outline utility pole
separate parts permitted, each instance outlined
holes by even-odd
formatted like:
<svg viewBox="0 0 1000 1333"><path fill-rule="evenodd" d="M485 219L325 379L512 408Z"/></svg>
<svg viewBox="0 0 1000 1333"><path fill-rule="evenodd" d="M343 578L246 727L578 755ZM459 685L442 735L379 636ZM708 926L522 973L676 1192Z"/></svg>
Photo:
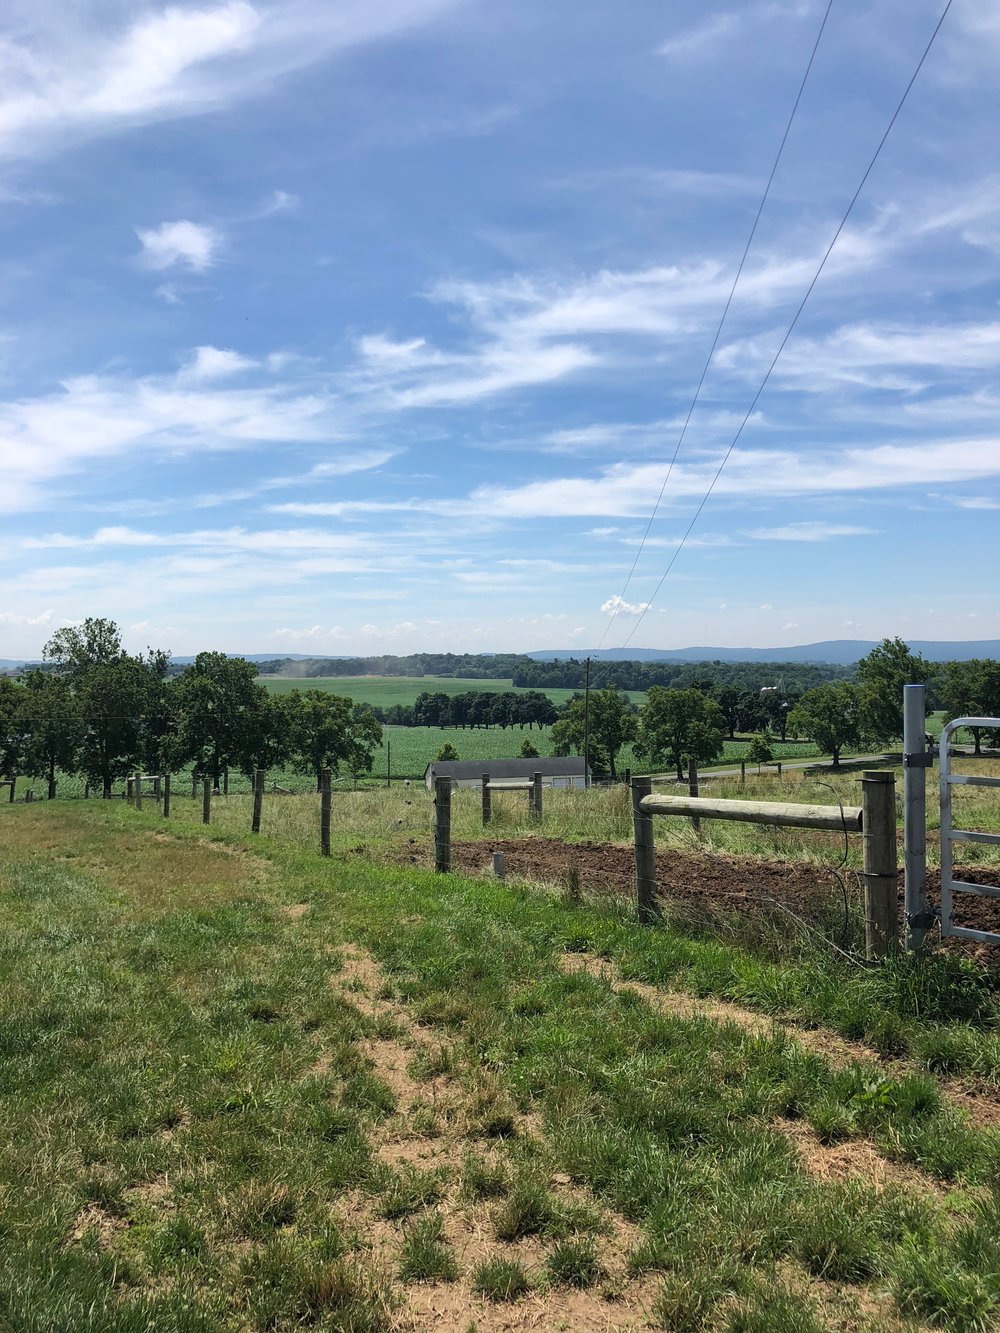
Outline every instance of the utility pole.
<svg viewBox="0 0 1000 1333"><path fill-rule="evenodd" d="M386 753L387 757L386 776L386 784L387 788L391 788L391 741L387 736L386 743Z"/></svg>
<svg viewBox="0 0 1000 1333"><path fill-rule="evenodd" d="M591 659L587 656L585 666L585 707L584 730L584 743L583 747L585 764L585 787L589 789L590 783L589 754L589 707L590 685L590 671Z"/></svg>

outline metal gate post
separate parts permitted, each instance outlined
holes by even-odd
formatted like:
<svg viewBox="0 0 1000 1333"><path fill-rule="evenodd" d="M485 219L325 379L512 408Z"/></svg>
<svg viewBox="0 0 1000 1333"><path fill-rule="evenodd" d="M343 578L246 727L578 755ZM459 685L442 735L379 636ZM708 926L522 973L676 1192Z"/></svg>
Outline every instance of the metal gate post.
<svg viewBox="0 0 1000 1333"><path fill-rule="evenodd" d="M926 706L924 685L908 684L903 687L904 731L904 857L906 940L906 952L919 953L924 946L927 933L934 922L934 913L929 909L926 894L926 770L933 762L926 745Z"/></svg>

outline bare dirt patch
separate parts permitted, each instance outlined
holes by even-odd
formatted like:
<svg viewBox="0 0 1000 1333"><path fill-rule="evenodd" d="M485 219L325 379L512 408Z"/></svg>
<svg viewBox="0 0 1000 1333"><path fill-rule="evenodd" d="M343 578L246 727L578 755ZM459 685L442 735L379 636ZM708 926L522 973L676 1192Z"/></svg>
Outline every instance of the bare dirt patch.
<svg viewBox="0 0 1000 1333"><path fill-rule="evenodd" d="M700 854L678 848L656 852L656 872L659 897L675 911L709 923L738 913L769 918L785 909L810 921L829 918L831 901L842 892L830 872L816 862L739 857L714 851ZM475 874L490 872L493 851L503 852L508 876L556 884L563 883L570 869L578 873L581 888L597 896L632 898L634 891L634 860L631 846L588 842L572 843L540 837L453 843L451 860L455 869ZM1000 899L962 894L960 925L1000 932ZM973 942L948 939L941 947L994 964L996 950ZM976 884L1000 884L1000 866L962 868L962 878ZM930 868L926 879L931 905L938 906L940 880L938 870ZM850 896L859 900L861 891L855 871L843 872ZM903 920L903 871L899 870L899 910Z"/></svg>
<svg viewBox="0 0 1000 1333"><path fill-rule="evenodd" d="M463 1079L451 1071L420 1080L410 1071L415 1062L440 1050L405 1010L387 997L384 977L375 961L356 948L344 955L342 971L332 980L346 999L372 1020L399 1035L370 1037L363 1045L377 1076L395 1092L398 1109L378 1130L378 1157L395 1169L440 1173L440 1196L433 1205L442 1218L444 1238L453 1249L459 1270L457 1281L411 1282L406 1288L406 1306L398 1313L398 1328L421 1329L429 1326L466 1333L472 1322L480 1333L522 1330L637 1330L648 1326L644 1312L658 1289L655 1279L628 1279L626 1259L639 1241L639 1228L597 1206L591 1195L558 1173L549 1179L550 1192L567 1203L583 1204L601 1215L602 1231L596 1242L604 1275L591 1290L552 1286L545 1281L545 1261L551 1243L535 1236L504 1243L495 1238L494 1217L501 1200L471 1202L461 1196L460 1175L469 1151L510 1171L509 1140L490 1141L474 1137L479 1103L499 1093L486 1073ZM388 1275L397 1275L406 1230L414 1218L394 1222L379 1216L378 1201L357 1190L345 1199L337 1212L377 1268ZM533 1283L533 1291L515 1302L491 1302L473 1291L473 1271L479 1263L496 1257L520 1262ZM514 1114L516 1138L540 1138L540 1124L535 1116ZM434 1130L415 1128L415 1117L431 1111Z"/></svg>

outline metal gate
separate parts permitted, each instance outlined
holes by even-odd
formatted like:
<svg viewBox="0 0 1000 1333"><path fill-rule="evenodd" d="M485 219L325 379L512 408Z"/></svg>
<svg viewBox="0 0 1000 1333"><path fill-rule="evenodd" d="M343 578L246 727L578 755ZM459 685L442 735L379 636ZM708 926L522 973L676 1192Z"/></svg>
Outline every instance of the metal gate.
<svg viewBox="0 0 1000 1333"><path fill-rule="evenodd" d="M954 925L953 895L958 892L1000 899L1000 886L974 884L953 878L953 846L957 841L1000 845L1000 834L953 828L952 789L958 785L1000 788L1000 777L955 774L952 770L951 736L960 729L974 727L1000 730L1000 718L965 717L953 720L942 729L940 742L941 934L1000 945L1000 934ZM996 876L1000 880L1000 866Z"/></svg>

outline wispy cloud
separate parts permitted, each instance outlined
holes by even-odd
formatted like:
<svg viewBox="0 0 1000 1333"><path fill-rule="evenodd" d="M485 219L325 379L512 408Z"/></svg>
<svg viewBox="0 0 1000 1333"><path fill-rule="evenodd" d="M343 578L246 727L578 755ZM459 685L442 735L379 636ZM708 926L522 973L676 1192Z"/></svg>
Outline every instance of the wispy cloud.
<svg viewBox="0 0 1000 1333"><path fill-rule="evenodd" d="M875 529L865 527L816 521L802 521L771 528L759 528L748 531L745 535L756 540L790 542L821 542L839 538L875 535Z"/></svg>
<svg viewBox="0 0 1000 1333"><path fill-rule="evenodd" d="M65 0L52 0L31 17L25 9L21 31L4 48L4 86L0 96L0 154L23 156L65 147L69 141L123 127L206 112L257 93L288 73L322 60L332 53L427 22L451 6L449 0L348 0L332 5L323 0L226 0L216 3L161 6L132 17L128 7L118 7L124 23L103 4L82 8ZM73 41L63 40L67 29L73 32Z"/></svg>
<svg viewBox="0 0 1000 1333"><path fill-rule="evenodd" d="M186 219L172 222L165 222L154 228L136 230L143 249L139 258L146 267L160 271L176 266L183 267L195 272L203 272L217 261L223 240L222 233L210 225L196 224ZM171 291L168 300L175 298L176 294Z"/></svg>

